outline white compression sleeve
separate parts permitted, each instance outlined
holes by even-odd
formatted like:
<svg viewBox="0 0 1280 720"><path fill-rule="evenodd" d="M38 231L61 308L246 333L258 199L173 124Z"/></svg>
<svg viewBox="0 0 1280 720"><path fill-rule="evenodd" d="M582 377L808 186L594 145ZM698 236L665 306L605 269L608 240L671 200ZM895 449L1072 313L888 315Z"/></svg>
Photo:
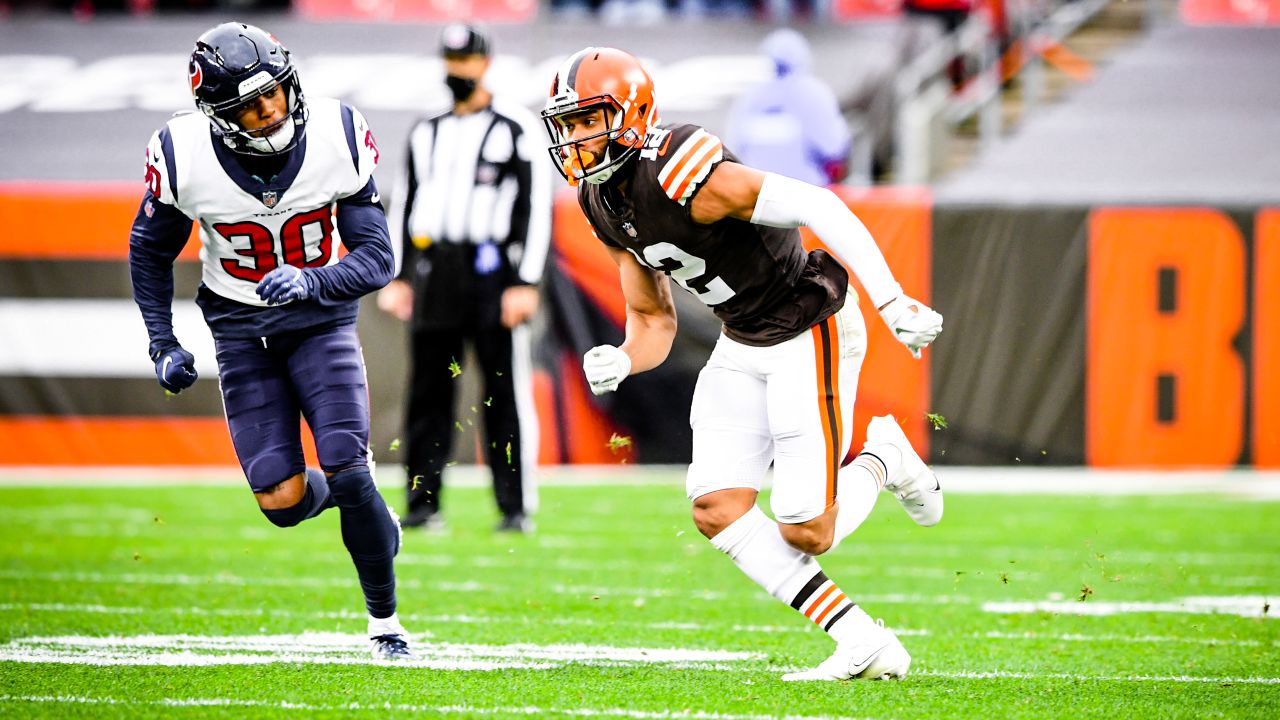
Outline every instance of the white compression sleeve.
<svg viewBox="0 0 1280 720"><path fill-rule="evenodd" d="M751 220L755 224L786 228L809 226L827 246L852 268L877 309L902 294L902 288L896 281L874 239L863 224L831 190L773 173L766 173Z"/></svg>

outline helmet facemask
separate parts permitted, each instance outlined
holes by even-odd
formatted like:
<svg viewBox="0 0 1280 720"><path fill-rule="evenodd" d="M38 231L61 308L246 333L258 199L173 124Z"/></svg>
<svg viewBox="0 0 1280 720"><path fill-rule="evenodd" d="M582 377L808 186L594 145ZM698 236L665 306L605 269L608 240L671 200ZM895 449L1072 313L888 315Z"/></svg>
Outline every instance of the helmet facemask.
<svg viewBox="0 0 1280 720"><path fill-rule="evenodd" d="M623 167L642 143L643 138L634 138L635 131L623 128L624 113L611 96L601 96L560 106L548 107L542 115L551 143L548 150L557 168L573 187L582 181L600 185L610 179L619 168ZM603 110L605 128L600 132L570 140L564 136L563 119L569 116L585 114L598 109ZM608 140L597 163L593 153L582 146L602 137Z"/></svg>
<svg viewBox="0 0 1280 720"><path fill-rule="evenodd" d="M308 110L295 67L291 65L277 77L273 77L265 70L242 82L240 95L235 99L221 103L203 102L197 96L197 105L210 121L216 134L235 152L252 155L273 155L285 152L297 146L305 132ZM256 103L261 96L268 94L277 86L286 94L286 112L281 119L267 126L250 130L243 127L238 118L245 106Z"/></svg>

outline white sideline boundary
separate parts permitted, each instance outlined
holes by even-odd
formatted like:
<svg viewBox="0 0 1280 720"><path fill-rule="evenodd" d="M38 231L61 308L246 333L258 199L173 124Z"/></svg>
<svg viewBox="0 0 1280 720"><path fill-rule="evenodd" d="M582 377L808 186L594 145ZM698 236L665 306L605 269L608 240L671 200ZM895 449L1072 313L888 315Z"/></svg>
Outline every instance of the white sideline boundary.
<svg viewBox="0 0 1280 720"><path fill-rule="evenodd" d="M837 720L836 716L767 715L741 714L686 710L648 711L626 708L554 708L531 706L501 706L489 707L466 705L451 705L439 706L383 703L373 704L349 703L338 705L323 705L282 701L260 701L229 698L166 698L158 700L145 700L64 695L56 696L0 695L0 703L29 703L103 705L129 707L133 706L184 707L236 707L283 710L296 710L308 713L344 711L359 712L374 712L384 716L389 712L420 714L424 713L429 716L452 715L503 715L594 717L620 717L635 720ZM839 720L869 720L848 716L839 716Z"/></svg>
<svg viewBox="0 0 1280 720"><path fill-rule="evenodd" d="M181 634L173 635L97 636L76 635L23 637L0 646L0 662L64 664L102 666L186 666L255 665L284 663L358 665L423 668L453 671L473 671L557 669L569 665L620 667L658 666L687 669L726 670L734 663L763 663L768 656L757 652L673 648L604 646L578 643L541 645L526 643L496 645L438 642L418 642L413 645L417 660L388 661L371 658L368 640L357 634L310 632L299 634L226 636Z"/></svg>
<svg viewBox="0 0 1280 720"><path fill-rule="evenodd" d="M1062 615L1101 617L1123 614L1146 613L1199 615L1229 615L1241 617L1276 620L1280 618L1280 608L1274 613L1270 612L1272 597L1263 595L1248 595L1244 596L1190 596L1162 602L1140 601L1098 601L1082 602L1073 600L1005 601L984 602L981 607L984 612L996 614L1019 614L1048 613Z"/></svg>
<svg viewBox="0 0 1280 720"><path fill-rule="evenodd" d="M174 635L95 636L73 635L20 637L0 646L0 662L102 666L206 667L210 666L279 664L368 665L402 669L422 668L450 671L544 670L576 665L603 667L654 667L722 671L762 670L779 673L798 668L771 667L764 652L609 646L605 645L520 643L501 645L419 642L413 647L419 658L413 661L372 660L366 640L358 635L327 632L309 632L300 634L227 636L178 634ZM964 670L937 670L918 668L913 676L965 680L1039 679L1099 682L1199 683L1280 685L1280 676L1219 676L1032 672Z"/></svg>
<svg viewBox="0 0 1280 720"><path fill-rule="evenodd" d="M1280 471L1242 468L1225 470L1185 469L1149 469L1127 470L1080 468L935 466L945 491L958 494L1067 495L1110 496L1208 494L1259 500L1280 501ZM0 487L61 487L223 485L242 486L244 481L238 467L148 466L89 467L79 466L4 466L0 468ZM643 485L682 486L687 468L683 465L561 465L540 467L538 485L548 487ZM445 484L450 487L490 487L488 468L478 465L456 465L447 471ZM374 469L379 485L385 489L400 489L406 478L400 466L385 462Z"/></svg>
<svg viewBox="0 0 1280 720"><path fill-rule="evenodd" d="M96 604L38 603L0 603L0 612L67 614L77 613L111 615L170 615L199 617L281 618L362 621L367 617L366 613L353 611L301 611L255 608L226 608L204 609L180 607L107 606ZM982 640L1135 644L1174 644L1243 647L1280 647L1280 641L1230 637L1196 636L1127 635L1111 633L1060 633L987 631L950 634L940 636ZM812 624L766 625L701 623L670 621L651 622L618 620L600 621L589 618L544 618L541 622L554 625L581 627L621 626L657 630L717 633L728 631L739 634L786 634L817 635L819 631ZM413 637L424 640L435 636L429 628L452 625L478 625L512 623L524 616L407 613L400 615L401 620L413 629ZM934 633L926 629L893 626L892 631L900 637L933 637ZM993 610L983 606L985 612L1010 612Z"/></svg>

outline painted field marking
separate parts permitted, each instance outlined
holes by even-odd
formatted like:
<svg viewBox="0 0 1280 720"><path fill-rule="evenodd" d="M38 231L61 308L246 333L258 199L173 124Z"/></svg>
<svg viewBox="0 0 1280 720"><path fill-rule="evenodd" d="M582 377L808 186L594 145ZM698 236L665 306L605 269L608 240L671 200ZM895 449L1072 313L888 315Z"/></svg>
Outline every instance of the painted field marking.
<svg viewBox="0 0 1280 720"><path fill-rule="evenodd" d="M919 558L925 567L897 566L890 568L863 566L836 554L827 560L840 575L951 579L957 569L977 573L970 569L986 565L988 573L1007 568L1023 579L1042 579L1046 575L1040 571L1027 569L1049 563L1106 563L1113 567L1132 571L1134 564L1160 566L1271 566L1277 562L1274 554L1231 551L1205 552L1108 549L1100 561L1094 548L1068 550L1035 546L943 545L936 543L858 543L855 537L845 544L862 552ZM28 522L19 525L32 531L66 537L98 539L117 544L124 540L139 538L160 541L169 537L153 529L150 517L139 523L116 523L76 521L41 527ZM202 526L183 529L183 540L223 544L230 540L265 541L277 539L279 535L274 528L253 526L232 528ZM699 538L673 543L659 533L650 539L634 542L613 542L609 547L624 557L631 551L652 551L676 547L693 548L696 555L714 556L715 550ZM525 552L581 550L588 535L574 536L551 533L540 533L529 540L535 547ZM405 565L439 566L449 561L413 559L411 546L398 562ZM567 570L591 569L589 565L561 558L554 567ZM1241 581L1226 577L1228 581L1254 586L1256 574ZM1223 575L1193 576L1211 584ZM491 567L502 567L501 559L493 558ZM622 567L642 565L623 561ZM945 563L956 567L936 567Z"/></svg>
<svg viewBox="0 0 1280 720"><path fill-rule="evenodd" d="M414 649L418 660L391 662L371 658L367 639L358 635L334 633L305 633L290 635L205 636L201 635L73 636L25 637L0 646L0 662L45 663L105 666L121 665L180 666L249 665L284 663L383 665L461 671L524 669L556 669L571 664L602 666L641 666L646 665L713 670L731 669L729 663L760 662L768 656L755 652L562 644L540 645L524 643L497 645L458 643L416 643Z"/></svg>
<svg viewBox="0 0 1280 720"><path fill-rule="evenodd" d="M350 588L355 579L315 577L261 577L249 578L223 573L215 575L121 573L117 574L91 572L45 571L40 572L0 569L0 579L65 583L167 585L208 587L213 586L266 586L279 587ZM539 590L560 595L635 598L676 598L682 600L720 601L731 598L753 602L772 603L777 601L761 593L741 594L701 589L686 589L613 587L601 585L573 585L554 583ZM397 585L404 588L449 592L490 594L519 592L526 589L480 583L475 581L453 582L445 581L425 582L415 578L400 578ZM928 603L939 604L968 604L976 601L972 597L960 595L925 595L905 593L884 593L856 597L859 603L904 604Z"/></svg>
<svg viewBox="0 0 1280 720"><path fill-rule="evenodd" d="M834 720L834 716L766 715L739 714L686 710L648 711L626 708L548 708L532 706L509 706L487 707L467 705L438 706L382 703L376 704L349 703L337 705L325 705L279 701L275 702L221 698L169 698L158 700L142 700L78 696L38 696L0 695L0 703L36 703L132 706L191 707L239 707L304 711L312 713L323 711L372 711L385 716L388 711L434 715L507 715L591 717L619 717L637 720ZM841 716L841 720L860 720L847 716Z"/></svg>
<svg viewBox="0 0 1280 720"><path fill-rule="evenodd" d="M1270 597L1261 595L1240 596L1198 596L1160 602L1133 601L1127 602L1081 602L1056 599L1032 601L1001 601L983 602L981 607L984 612L1000 614L1024 614L1038 612L1091 616L1103 616L1121 613L1142 613L1217 614L1264 618L1280 618L1280 612L1269 613ZM66 572L35 572L0 569L0 578L18 580L51 582L199 586L220 586L349 587L352 581L338 578L294 577L247 578L225 574L212 575ZM755 593L741 597L722 591L568 585L556 583L547 586L544 590L558 595L641 599L648 598L678 598L684 600L720 601L731 597L756 602L773 602L771 598ZM859 604L972 604L978 602L975 598L963 595L925 595L906 593L884 593L858 596ZM438 592L491 593L508 590L501 587L474 582L424 582L414 578L404 578L398 584L404 588L433 590Z"/></svg>
<svg viewBox="0 0 1280 720"><path fill-rule="evenodd" d="M1188 683L1280 685L1280 677L1252 676L1184 676L1162 675L1090 675L1067 673L1042 673L995 671L982 672L978 671L946 671L912 670L909 676L935 677L949 679L992 680L1016 679L1021 680L1058 680L1102 682L1157 683Z"/></svg>
<svg viewBox="0 0 1280 720"><path fill-rule="evenodd" d="M353 611L320 611L302 612L283 609L239 608L208 609L175 607L106 606L95 604L33 603L2 603L0 612L37 612L70 614L74 613L122 615L163 614L201 617L292 618L324 620L364 620L366 613ZM989 632L943 634L937 637L955 637L972 639L1134 644L1184 644L1249 647L1280 647L1280 640L1263 641L1237 638L1071 633ZM718 633L727 631L737 633L818 635L818 630L809 623L783 626L742 624L724 625L673 621L639 622L622 620L598 621L588 618L539 618L541 624L584 627L621 626L660 630ZM399 617L413 626L413 637L422 639L434 637L429 627L441 625L506 624L522 621L523 615L472 615L407 613ZM927 629L892 627L893 632L900 637L930 637L936 634Z"/></svg>
<svg viewBox="0 0 1280 720"><path fill-rule="evenodd" d="M1070 468L940 466L938 471L948 494L1134 496L1209 494L1260 500L1280 500L1280 471L1247 469L1218 471L1184 470L1134 471ZM0 486L51 486L64 487L216 485L243 486L244 480L236 467L207 468L180 466L111 466L101 467L15 466L0 471ZM687 465L577 465L540 467L538 484L543 487L652 486L681 487L687 470ZM453 466L445 479L446 487L488 488L491 484L487 467L476 465ZM377 468L378 486L399 492L406 484L403 470L388 462ZM771 486L771 472L763 481L766 488Z"/></svg>
<svg viewBox="0 0 1280 720"><path fill-rule="evenodd" d="M1172 601L1158 602L1128 601L1119 602L1059 600L986 602L982 604L982 610L989 613L1010 614L1022 614L1044 612L1068 615L1093 616L1105 616L1136 613L1162 613L1228 615L1253 618L1276 619L1280 612L1280 608L1275 612L1270 611L1271 601L1277 598L1256 595L1250 596L1197 596L1180 598Z"/></svg>
<svg viewBox="0 0 1280 720"><path fill-rule="evenodd" d="M254 665L284 663L374 665L396 668L423 668L454 671L529 670L556 669L572 663L595 666L638 666L649 664L680 669L717 670L744 670L738 664L763 662L768 657L762 653L664 648L628 648L566 644L544 646L529 644L495 645L435 643L415 646L420 659L413 662L388 662L369 658L364 638L334 633L305 633L301 635L206 636L183 635L148 635L123 637L63 636L20 638L0 647L0 662L47 663L101 666L170 666ZM1072 673L991 671L941 671L917 669L913 676L966 680L1060 680L1105 682L1252 684L1280 685L1280 677L1248 676L1130 675L1089 675ZM770 671L784 672L793 668L768 667ZM281 647L290 647L290 652L277 652Z"/></svg>
<svg viewBox="0 0 1280 720"><path fill-rule="evenodd" d="M901 542L903 543L858 543L857 547L862 551L900 556L921 556L965 560L973 562L976 556L983 558L994 557L1015 570L1020 566L1051 561L1074 562L1078 561L1101 562L1112 564L1143 563L1150 564L1201 565L1242 564L1275 565L1277 560L1275 553L1227 551L1222 552L1200 551L1191 552L1179 550L1163 551L1084 547L1074 550L1033 545L1009 546ZM1104 557L1098 558L1099 550Z"/></svg>
<svg viewBox="0 0 1280 720"><path fill-rule="evenodd" d="M1017 564L1032 564L1024 558L1034 556L1034 561L1094 561L1101 550L1106 562L1118 564L1138 563L1192 565L1251 564L1273 564L1276 559L1274 553L1233 551L1140 550L1086 547L1067 549L1057 547L974 545L945 545L930 541L882 543L857 542L856 534L848 544L868 552L882 552L939 559L973 561L975 557L1007 560L1022 558ZM0 518L23 526L48 525L47 530L65 536L118 538L148 535L155 513L144 509L120 505L107 505L105 512L95 512L94 506L85 504L21 510L20 514L0 508ZM208 526L184 529L184 537L215 540L233 537L250 540L275 539L278 535L273 527L252 525L234 528ZM600 531L588 528L579 534L561 530L539 533L528 540L540 549L580 549L584 538L597 538ZM677 530L669 535L659 532L643 542L623 543L617 547L648 548L669 545L674 539L677 544L690 545L709 554L716 552L692 530ZM917 572L923 577L947 576L950 570L931 568L909 568L903 571L904 576ZM860 573L861 565L841 569L847 573ZM408 560L429 564L444 562L428 560ZM219 520L231 520L240 516L224 515Z"/></svg>
<svg viewBox="0 0 1280 720"><path fill-rule="evenodd" d="M996 631L990 631L983 633L974 633L969 637L977 638L1005 640L1054 641L1098 643L1139 644L1197 644L1215 646L1228 646L1259 647L1263 646L1280 647L1280 639L1266 642L1251 639L1204 637L1188 637L1143 635L1133 636L1113 634L1056 633L1051 634L1031 632L1015 633Z"/></svg>
<svg viewBox="0 0 1280 720"><path fill-rule="evenodd" d="M365 620L367 613L352 611L297 611L285 609L243 608L219 608L211 609L175 607L107 606L96 604L52 603L0 603L0 612L35 612L69 614L77 613L117 615L168 614L197 617L294 618L325 620ZM702 632L725 632L770 634L789 633L818 635L820 631L811 622L785 626L744 624L722 625L667 621L661 622L641 622L621 620L597 621L586 617L538 618L538 624L565 626L606 627L621 626L651 629ZM519 623L527 618L521 615L472 615L407 613L399 615L402 621L415 625L490 624ZM894 627L894 632L900 636L928 636L929 630ZM434 637L430 630L414 627L411 634L416 638Z"/></svg>

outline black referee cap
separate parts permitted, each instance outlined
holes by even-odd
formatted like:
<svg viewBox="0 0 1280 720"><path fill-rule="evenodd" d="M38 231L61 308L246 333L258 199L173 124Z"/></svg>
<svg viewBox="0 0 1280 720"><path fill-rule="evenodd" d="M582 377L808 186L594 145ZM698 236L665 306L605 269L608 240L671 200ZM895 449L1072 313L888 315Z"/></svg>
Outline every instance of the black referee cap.
<svg viewBox="0 0 1280 720"><path fill-rule="evenodd" d="M490 42L487 36L474 26L461 23L454 23L445 27L441 36L441 51L446 57L453 56L483 55L487 57L490 53Z"/></svg>

